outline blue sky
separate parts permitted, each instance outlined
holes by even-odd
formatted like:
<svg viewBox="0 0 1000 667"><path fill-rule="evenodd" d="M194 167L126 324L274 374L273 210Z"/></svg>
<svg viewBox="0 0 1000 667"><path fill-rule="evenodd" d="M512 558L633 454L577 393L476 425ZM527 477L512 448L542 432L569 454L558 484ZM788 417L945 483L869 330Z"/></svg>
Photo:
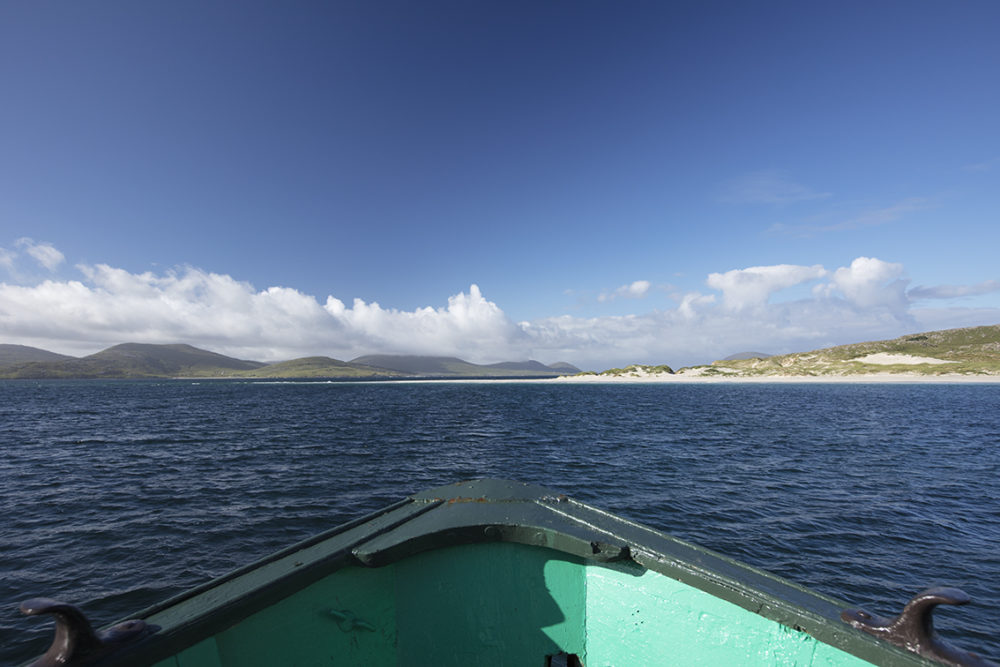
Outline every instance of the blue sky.
<svg viewBox="0 0 1000 667"><path fill-rule="evenodd" d="M0 340L82 355L119 342L186 342L236 356L267 360L322 354L344 359L371 352L453 354L476 362L531 358L597 368L631 362L692 365L748 349L779 353L950 327L1000 323L1000 41L1000 4L913 2L663 2L4 3L0 15Z"/></svg>

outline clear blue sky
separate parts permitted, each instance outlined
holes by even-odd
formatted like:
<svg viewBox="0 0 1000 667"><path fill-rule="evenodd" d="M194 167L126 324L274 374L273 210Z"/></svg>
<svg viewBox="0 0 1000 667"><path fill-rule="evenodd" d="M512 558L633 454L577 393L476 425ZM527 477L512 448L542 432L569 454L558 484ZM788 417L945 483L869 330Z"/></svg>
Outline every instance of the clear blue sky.
<svg viewBox="0 0 1000 667"><path fill-rule="evenodd" d="M0 5L0 340L80 355L124 341L183 342L252 358L399 352L454 354L478 362L530 357L594 367L632 361L685 365L748 349L783 352L955 326L1000 323L1000 3L896 2L240 2L25 2Z"/></svg>

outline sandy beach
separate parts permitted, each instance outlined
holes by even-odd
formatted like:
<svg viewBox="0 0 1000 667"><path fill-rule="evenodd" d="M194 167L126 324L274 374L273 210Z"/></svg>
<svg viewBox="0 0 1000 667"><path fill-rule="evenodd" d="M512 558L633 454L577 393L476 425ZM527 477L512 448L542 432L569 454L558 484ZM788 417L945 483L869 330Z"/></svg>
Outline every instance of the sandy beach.
<svg viewBox="0 0 1000 667"><path fill-rule="evenodd" d="M831 373L819 375L766 375L746 376L739 370L722 366L703 366L681 369L673 374L654 372L652 367L636 365L617 375L585 375L565 376L549 381L562 382L577 382L620 383L643 382L739 383L890 383L1000 383L1000 375L988 375L956 373L929 374L910 372L875 372L860 374L841 374ZM942 365L954 362L935 358L891 353L876 353L850 360L874 366L899 365Z"/></svg>
<svg viewBox="0 0 1000 667"><path fill-rule="evenodd" d="M880 373L849 375L835 375L813 376L788 375L747 376L707 375L680 372L675 374L643 374L611 376L593 375L565 376L538 381L562 383L762 383L1000 383L1000 376L969 375L959 374L926 375L914 373Z"/></svg>

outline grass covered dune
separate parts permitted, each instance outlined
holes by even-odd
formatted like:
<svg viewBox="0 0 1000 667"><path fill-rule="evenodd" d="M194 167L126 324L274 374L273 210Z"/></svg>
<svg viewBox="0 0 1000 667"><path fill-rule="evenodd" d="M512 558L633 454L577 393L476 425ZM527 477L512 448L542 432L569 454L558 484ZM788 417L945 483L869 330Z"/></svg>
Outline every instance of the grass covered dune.
<svg viewBox="0 0 1000 667"><path fill-rule="evenodd" d="M583 373L554 380L568 382L911 382L1000 382L1000 325L984 326L913 334L890 340L850 344L806 352L735 360L716 361L709 365L693 366L674 371L667 366L634 365L619 369L612 369L599 373Z"/></svg>

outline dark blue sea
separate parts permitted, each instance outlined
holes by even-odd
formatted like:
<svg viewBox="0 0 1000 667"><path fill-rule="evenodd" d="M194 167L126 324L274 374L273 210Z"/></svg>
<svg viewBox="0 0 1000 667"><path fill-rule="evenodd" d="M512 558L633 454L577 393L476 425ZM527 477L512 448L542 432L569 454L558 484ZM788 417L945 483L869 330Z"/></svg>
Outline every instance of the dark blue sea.
<svg viewBox="0 0 1000 667"><path fill-rule="evenodd" d="M969 607L939 609L935 623L948 640L1000 659L1000 385L770 384L571 385L543 383L278 383L219 381L0 381L0 664L16 663L46 649L52 631L46 622L19 616L20 600L43 595L79 604L99 624L108 623L320 531L426 488L487 475L537 482L884 615L894 615L911 595L931 585L956 585L974 597Z"/></svg>

